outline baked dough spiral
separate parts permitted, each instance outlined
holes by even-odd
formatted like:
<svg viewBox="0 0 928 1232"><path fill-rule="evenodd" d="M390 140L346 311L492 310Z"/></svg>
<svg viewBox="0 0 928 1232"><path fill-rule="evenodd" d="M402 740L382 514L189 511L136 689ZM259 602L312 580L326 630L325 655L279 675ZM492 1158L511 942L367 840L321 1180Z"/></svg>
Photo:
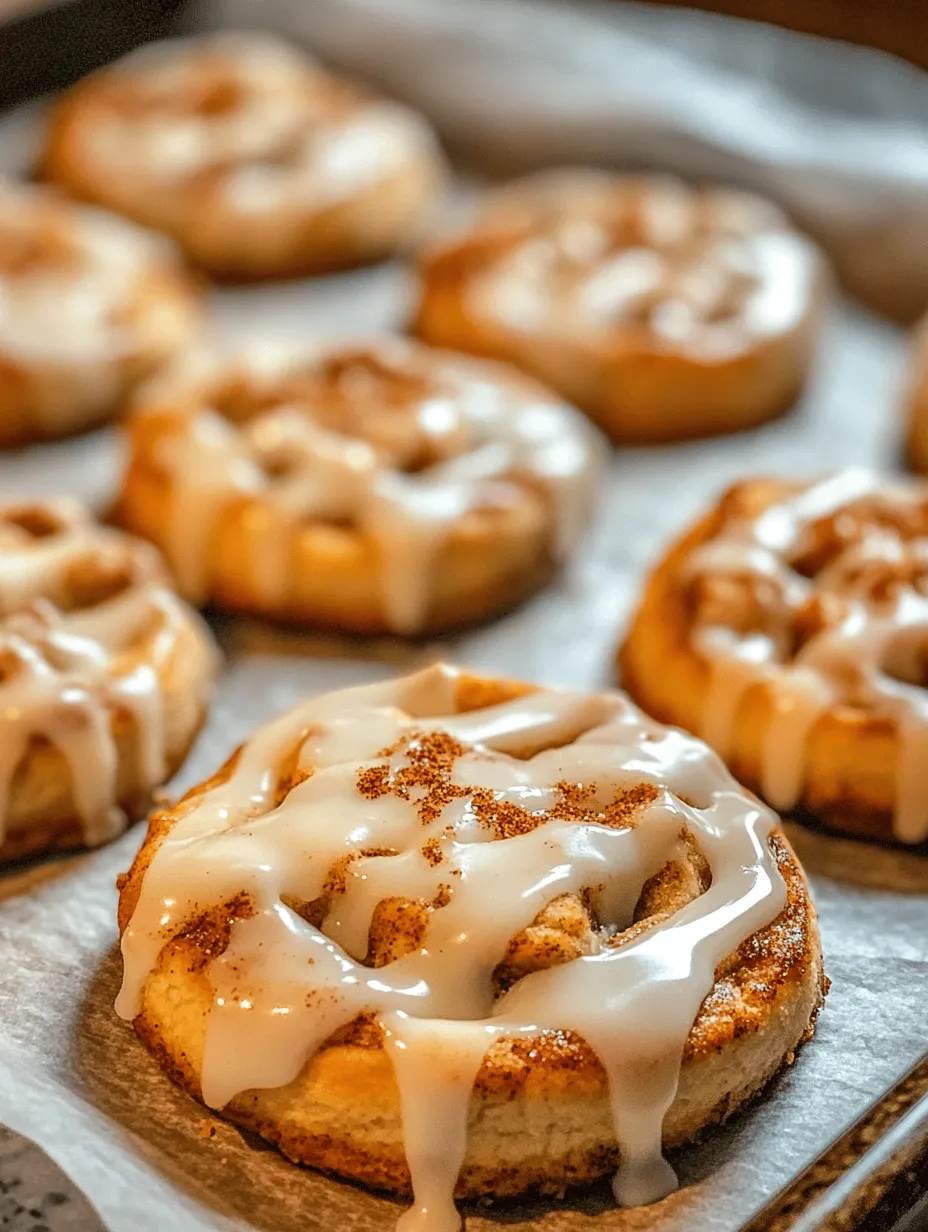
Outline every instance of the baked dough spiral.
<svg viewBox="0 0 928 1232"><path fill-rule="evenodd" d="M178 255L168 241L100 210L73 204L45 187L0 181L0 447L15 446L82 430L114 414L132 388L185 345L201 326L199 295L183 269Z"/></svg>
<svg viewBox="0 0 928 1232"><path fill-rule="evenodd" d="M369 96L323 69L294 47L251 31L153 43L86 78L65 94L52 111L41 172L77 197L103 204L174 237L194 261L214 274L241 278L287 276L345 267L390 255L423 222L443 181L443 164L434 135L424 118L400 104Z"/></svg>
<svg viewBox="0 0 928 1232"><path fill-rule="evenodd" d="M655 442L749 428L789 409L803 386L817 340L823 295L823 264L812 243L794 231L777 208L761 199L727 190L690 188L673 180L563 171L530 177L498 192L469 229L426 250L420 266L420 295L412 331L431 343L514 362L586 411L617 442Z"/></svg>
<svg viewBox="0 0 928 1232"><path fill-rule="evenodd" d="M738 484L672 548L652 574L620 655L623 682L637 702L655 716L697 732L727 760L735 775L781 811L801 809L837 829L912 844L928 840L928 484L885 480L858 469L817 481L751 479Z"/></svg>
<svg viewBox="0 0 928 1232"><path fill-rule="evenodd" d="M583 418L519 374L395 339L368 344L324 344L298 355L258 350L236 361L198 356L143 391L129 424L130 460L118 508L123 524L159 545L186 597L281 620L367 633L419 633L473 622L505 609L535 589L578 537L591 501L598 442Z"/></svg>
<svg viewBox="0 0 928 1232"><path fill-rule="evenodd" d="M0 859L77 846L96 846L114 837L148 805L153 789L165 781L183 761L205 715L216 667L216 653L210 636L196 615L165 588L162 567L150 546L94 523L83 507L65 500L0 504Z"/></svg>
<svg viewBox="0 0 928 1232"><path fill-rule="evenodd" d="M405 678L316 697L258 731L214 776L152 821L146 842L121 886L119 915L125 976L117 1007L174 1080L231 1120L256 1130L291 1158L416 1199L400 1227L446 1232L459 1226L451 1197L550 1192L618 1170L614 1191L626 1205L652 1201L676 1186L660 1147L683 1142L730 1113L769 1079L812 1032L823 984L815 915L799 868L771 813L737 785L705 744L648 720L619 693L556 692L510 681L479 678L439 665Z"/></svg>

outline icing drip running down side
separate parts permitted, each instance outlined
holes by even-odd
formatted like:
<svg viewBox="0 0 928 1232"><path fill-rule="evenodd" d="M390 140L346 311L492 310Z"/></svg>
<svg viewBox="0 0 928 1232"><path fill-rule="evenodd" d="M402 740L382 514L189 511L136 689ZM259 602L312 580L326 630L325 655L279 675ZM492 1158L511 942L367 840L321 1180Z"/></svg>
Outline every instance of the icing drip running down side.
<svg viewBox="0 0 928 1232"><path fill-rule="evenodd" d="M395 1073L415 1206L399 1220L404 1231L451 1232L460 1225L452 1198L467 1145L468 1104L483 1059L496 1040L569 1029L585 1039L605 1067L621 1165L613 1186L619 1203L638 1204L664 1197L677 1183L661 1152L662 1121L675 1095L685 1041L722 959L781 912L787 893L768 842L776 818L744 793L705 744L649 721L622 695L537 691L477 710L456 713L460 676L438 665L403 680L316 697L259 731L242 749L225 781L182 803L145 872L136 906L123 936L124 980L116 1010L134 1019L162 949L208 906L247 900L249 910L236 913L226 949L207 967L213 993L201 1073L203 1100L219 1109L242 1090L288 1085L331 1034L364 1012L376 1015ZM511 943L553 899L586 894L603 928L579 958L533 970L500 991L493 978ZM712 882L698 897L629 940L609 942L630 925L645 882L683 855L686 842L694 842L708 863ZM425 905L425 934L372 966L371 948L392 944L378 935L378 906L396 897ZM318 900L329 894L319 928L285 904ZM334 867L344 870L338 892L330 892Z"/></svg>
<svg viewBox="0 0 928 1232"><path fill-rule="evenodd" d="M161 569L153 552L146 546L94 523L83 507L64 500L32 505L0 504L0 844L4 839L13 780L32 743L41 738L62 754L67 763L85 843L93 847L115 836L125 827L126 817L118 805L118 756L112 721L116 711L128 712L134 724L139 795L145 794L165 778L165 736L160 674L174 650L183 617L177 598L161 586Z"/></svg>
<svg viewBox="0 0 928 1232"><path fill-rule="evenodd" d="M686 585L700 584L703 604L696 610L695 644L712 664L712 681L704 706L701 734L724 758L729 755L741 705L748 690L761 682L769 692L771 712L762 754L761 787L768 801L781 811L796 808L802 797L807 744L819 720L846 707L893 722L898 743L894 834L901 842L918 843L928 836L928 486L914 482L888 482L864 471L853 470L810 484L780 485L784 492L758 510L734 513L711 540L695 550L685 565Z"/></svg>
<svg viewBox="0 0 928 1232"><path fill-rule="evenodd" d="M172 510L163 548L184 593L198 603L209 597L216 538L225 512L245 500L251 508L240 547L248 556L254 588L268 608L286 610L292 569L286 553L302 525L350 524L377 549L381 603L390 630L405 634L420 631L428 617L433 583L443 548L456 527L472 512L506 506L539 492L548 506L550 554L559 560L571 549L587 519L595 483L599 451L596 435L583 418L540 388L496 368L393 340L373 345L328 348L297 360L256 354L237 367L206 359L204 371L189 377L182 371L155 383L139 410L181 407L157 460L172 484ZM231 390L237 400L234 410L224 409Z"/></svg>

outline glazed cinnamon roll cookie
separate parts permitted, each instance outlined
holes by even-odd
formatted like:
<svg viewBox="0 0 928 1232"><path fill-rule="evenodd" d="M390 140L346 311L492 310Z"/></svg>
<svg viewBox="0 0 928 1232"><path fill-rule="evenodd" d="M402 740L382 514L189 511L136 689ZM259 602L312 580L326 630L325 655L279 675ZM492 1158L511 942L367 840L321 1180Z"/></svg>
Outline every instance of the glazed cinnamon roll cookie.
<svg viewBox="0 0 928 1232"><path fill-rule="evenodd" d="M47 188L0 181L0 447L18 445L79 431L113 415L134 386L189 342L202 323L199 297L170 242L100 210L73 204Z"/></svg>
<svg viewBox="0 0 928 1232"><path fill-rule="evenodd" d="M470 229L425 251L420 267L420 295L412 330L428 342L511 361L542 380L585 411L617 442L657 442L748 428L788 410L803 387L817 342L825 283L822 261L812 243L795 232L772 203L727 190L689 188L673 180L563 171L528 178L497 193Z"/></svg>
<svg viewBox="0 0 928 1232"><path fill-rule="evenodd" d="M182 762L204 718L216 668L216 651L200 618L167 589L162 568L152 547L94 523L83 508L64 499L32 503L0 503L0 860L48 850L98 845L118 835L147 806L153 789L165 781Z"/></svg>
<svg viewBox="0 0 928 1232"><path fill-rule="evenodd" d="M390 255L423 222L443 182L443 163L433 133L423 117L396 103L370 96L322 69L296 48L251 31L151 44L85 79L63 96L51 115L41 172L80 198L100 203L173 236L195 262L218 275L251 278L295 275L351 266Z"/></svg>
<svg viewBox="0 0 928 1232"><path fill-rule="evenodd" d="M884 481L863 471L851 471L814 483L755 478L736 485L666 556L650 578L620 656L623 681L636 701L657 717L701 734L727 761L736 776L781 811L798 809L841 831L914 845L928 837L928 483Z"/></svg>
<svg viewBox="0 0 928 1232"><path fill-rule="evenodd" d="M533 592L572 546L584 523L592 495L599 443L583 418L520 374L395 339L362 345L326 344L298 356L258 352L238 360L196 357L144 390L129 423L130 460L117 510L124 525L160 546L184 594L193 601L290 622L357 632L415 634L467 624L496 614Z"/></svg>
<svg viewBox="0 0 928 1232"><path fill-rule="evenodd" d="M117 1007L173 1079L229 1119L257 1131L294 1160L415 1199L401 1226L444 1232L458 1225L451 1197L506 1196L533 1189L551 1193L616 1171L616 1198L626 1205L654 1201L676 1185L661 1149L690 1139L755 1094L812 1033L824 989L817 928L804 877L771 812L738 786L705 744L648 720L619 693L556 692L436 666L402 680L316 697L258 731L229 762L173 809L154 817L144 846L120 888L124 980Z"/></svg>

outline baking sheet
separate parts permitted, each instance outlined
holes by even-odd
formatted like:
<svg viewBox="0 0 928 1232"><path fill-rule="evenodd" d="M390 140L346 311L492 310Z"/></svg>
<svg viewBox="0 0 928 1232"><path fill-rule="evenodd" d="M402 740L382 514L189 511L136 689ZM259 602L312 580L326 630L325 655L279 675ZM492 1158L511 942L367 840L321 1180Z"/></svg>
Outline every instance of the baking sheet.
<svg viewBox="0 0 928 1232"><path fill-rule="evenodd" d="M139 827L103 851L18 869L0 879L0 1121L36 1140L83 1189L113 1232L208 1229L391 1230L401 1208L394 1202L289 1164L273 1151L217 1119L171 1085L112 1008L119 976L115 921L115 876L127 867L143 835ZM437 657L556 685L598 688L611 680L613 646L643 572L663 542L725 483L756 469L802 474L857 461L891 468L898 452L898 401L903 362L903 338L895 328L846 303L835 309L809 393L791 416L758 431L699 444L615 454L590 535L556 584L501 621L456 637L410 645L383 638L374 642L279 633L251 621L222 620L216 627L229 658L211 721L175 786L179 792L211 771L256 725L305 695L403 671ZM735 1229L910 1065L925 1047L925 993L928 970L928 859L799 832L821 914L827 969L834 983L815 1040L761 1102L675 1159L684 1188L654 1208L615 1211L605 1185L564 1202L470 1210L468 1232L496 1227L564 1232L646 1229L667 1232ZM231 344L250 334L362 333L401 325L408 308L409 280L398 265L280 286L220 291L212 296L217 334ZM66 491L105 504L120 466L116 432L103 431L66 443L0 457L0 495Z"/></svg>

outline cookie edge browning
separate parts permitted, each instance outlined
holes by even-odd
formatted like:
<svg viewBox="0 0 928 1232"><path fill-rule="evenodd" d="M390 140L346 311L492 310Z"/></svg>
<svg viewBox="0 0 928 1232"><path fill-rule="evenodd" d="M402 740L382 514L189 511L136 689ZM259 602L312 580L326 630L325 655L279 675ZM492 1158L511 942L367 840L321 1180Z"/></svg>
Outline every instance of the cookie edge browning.
<svg viewBox="0 0 928 1232"><path fill-rule="evenodd" d="M815 913L799 865L779 830L770 840L787 887L787 905L770 925L751 936L719 970L687 1039L677 1098L665 1122L665 1145L673 1147L697 1137L707 1126L727 1118L762 1089L812 1035L826 989ZM489 1052L478 1075L471 1104L468 1154L457 1185L456 1197L508 1197L531 1191L555 1194L610 1173L617 1163L603 1069L594 1053L576 1034L548 1031L528 1041L500 1040ZM259 1134L295 1161L402 1196L410 1194L393 1070L374 1023L361 1017L329 1038L286 1088L241 1092L220 1115ZM247 903L230 903L210 911L166 947L144 987L142 1009L132 1025L166 1074L196 1099L200 1099L199 1069L211 993L207 965L226 945L233 919L249 910ZM170 812L153 817L145 843L120 888L119 931L129 925L147 867L175 819ZM535 686L463 676L459 688L459 709L475 709L533 691ZM194 806L200 792L221 784L232 772L237 753L206 784L190 793L177 809Z"/></svg>
<svg viewBox="0 0 928 1232"><path fill-rule="evenodd" d="M368 635L422 638L477 625L511 610L541 590L562 566L556 550L557 512L536 483L520 480L513 499L468 510L451 529L434 578L431 603L420 626L410 633L398 633L390 628L377 580L378 564L376 545L357 528L309 520L293 528L289 536L290 576L298 590L279 601L265 601L254 576L248 549L255 514L262 515L265 499L241 497L225 508L209 545L212 579L205 601L219 609L256 616L288 626ZM127 530L155 544L171 566L167 533L175 484L156 460L165 441L184 430L199 410L182 402L183 390L138 396L124 425L128 443L127 461L112 517ZM510 366L470 360L476 370L519 393L530 394L573 415L556 394ZM587 446L591 457L597 457L598 440L591 429ZM448 352L423 350L440 367Z"/></svg>
<svg viewBox="0 0 928 1232"><path fill-rule="evenodd" d="M45 738L33 738L15 774L7 810L6 836L0 843L0 863L35 855L85 849L84 828L76 809L70 769L64 755ZM212 691L218 671L217 650L209 632L198 616L183 605L183 624L178 643L161 673L161 686L164 693L166 745L164 783L182 767L208 717ZM146 815L160 782L149 789L140 787L136 771L137 737L135 721L128 710L115 704L109 708L110 731L115 744L117 768L116 804L127 813L126 829Z"/></svg>
<svg viewBox="0 0 928 1232"><path fill-rule="evenodd" d="M701 725L701 708L711 676L711 663L691 643L692 630L682 576L685 563L694 550L711 541L724 526L729 506L746 496L762 495L764 508L794 489L788 481L761 477L736 482L668 548L645 582L641 598L615 656L621 685L641 708L661 722L698 733ZM837 833L895 843L893 828L895 796L895 768L898 746L895 725L890 719L838 705L824 714L811 730L807 744L803 792L796 809L797 816L813 819ZM758 681L746 691L738 716L728 768L739 782L761 795L760 772L763 740L775 706L768 686Z"/></svg>
<svg viewBox="0 0 928 1232"><path fill-rule="evenodd" d="M723 360L701 359L678 347L628 343L588 346L571 338L554 339L520 335L468 311L465 295L467 273L461 271L461 253L481 238L468 232L425 249L418 262L416 296L408 331L427 343L510 363L543 382L584 411L614 444L657 444L746 431L786 414L797 402L810 378L833 282L825 256L812 240L793 227L783 215L783 228L808 250L809 263L808 302L793 328L762 337ZM686 185L694 193L714 190Z"/></svg>
<svg viewBox="0 0 928 1232"><path fill-rule="evenodd" d="M181 344L146 349L143 329L138 350L112 359L115 390L112 397L75 403L69 413L48 415L49 403L59 406L67 401L67 389L74 383L66 365L57 365L53 356L41 357L19 356L4 350L0 343L0 451L17 450L36 444L75 437L118 419L138 387L168 364L183 348ZM132 305L138 309L135 315L144 322L158 303L176 313L186 334L198 335L205 322L203 288L195 273L182 265L179 252L176 266L168 260L155 261L140 278ZM73 208L82 209L82 204L72 202Z"/></svg>
<svg viewBox="0 0 928 1232"><path fill-rule="evenodd" d="M400 168L339 202L305 210L291 244L272 257L254 243L255 220L246 213L237 219L232 212L223 213L223 220L236 234L236 242L216 243L212 228L203 230L194 219L182 220L175 209L157 220L152 212L131 206L122 194L109 191L96 173L89 173L81 153L93 136L94 114L110 89L110 80L123 70L119 61L89 73L56 99L47 117L43 145L35 168L36 179L59 187L75 200L102 207L172 238L194 268L217 282L239 283L284 280L349 270L385 260L408 247L438 204L450 174L436 136L429 125L432 141L413 151ZM275 234L274 219L264 215L264 234ZM392 99L379 96L368 101L393 103ZM413 108L403 107L421 120L425 118ZM219 229L228 240L226 225Z"/></svg>

